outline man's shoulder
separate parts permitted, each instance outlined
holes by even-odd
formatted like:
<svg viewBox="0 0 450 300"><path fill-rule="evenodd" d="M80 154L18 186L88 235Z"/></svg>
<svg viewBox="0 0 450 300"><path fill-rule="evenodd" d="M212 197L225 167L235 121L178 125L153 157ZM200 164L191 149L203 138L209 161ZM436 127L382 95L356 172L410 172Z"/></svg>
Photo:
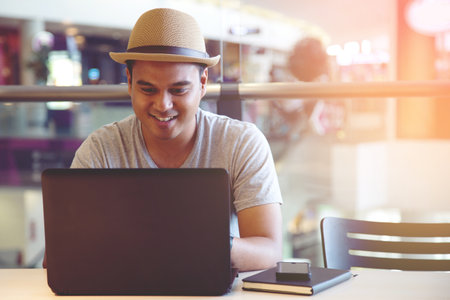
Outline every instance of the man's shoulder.
<svg viewBox="0 0 450 300"><path fill-rule="evenodd" d="M91 133L87 139L88 142L96 144L101 144L105 146L112 146L117 143L128 144L132 144L132 140L138 136L137 123L137 119L133 114L121 120L106 124L100 127Z"/></svg>
<svg viewBox="0 0 450 300"><path fill-rule="evenodd" d="M203 123L198 127L200 128L199 132L204 138L208 137L208 141L216 145L222 145L218 147L229 147L233 148L243 144L261 145L266 142L265 136L255 124L249 122L233 119L226 116L214 114L214 113L203 111L199 121Z"/></svg>
<svg viewBox="0 0 450 300"><path fill-rule="evenodd" d="M118 131L128 130L136 126L137 120L136 116L133 114L121 120L106 124L97 129L97 130L93 133L102 135L103 134L111 134Z"/></svg>
<svg viewBox="0 0 450 300"><path fill-rule="evenodd" d="M204 123L204 125L218 128L225 127L231 130L240 130L240 131L248 129L249 130L257 130L257 127L252 123L231 118L227 116L218 114L200 109L199 112L199 117L200 115L199 121Z"/></svg>

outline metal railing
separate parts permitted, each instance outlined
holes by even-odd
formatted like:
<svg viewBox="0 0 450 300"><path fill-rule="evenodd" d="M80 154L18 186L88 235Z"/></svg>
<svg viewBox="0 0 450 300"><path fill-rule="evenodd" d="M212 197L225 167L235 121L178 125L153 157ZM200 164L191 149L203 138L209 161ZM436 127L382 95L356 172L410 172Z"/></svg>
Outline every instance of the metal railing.
<svg viewBox="0 0 450 300"><path fill-rule="evenodd" d="M403 81L381 82L347 83L289 83L285 82L271 83L209 84L204 99L208 100L227 99L243 100L248 99L288 99L311 98L359 98L416 97L450 97L450 80L437 80L435 81ZM35 102L58 101L73 101L78 102L89 101L121 101L129 99L128 91L126 83L116 85L90 85L65 87L45 86L0 86L0 102ZM237 99L232 97L223 97L227 94L238 95Z"/></svg>

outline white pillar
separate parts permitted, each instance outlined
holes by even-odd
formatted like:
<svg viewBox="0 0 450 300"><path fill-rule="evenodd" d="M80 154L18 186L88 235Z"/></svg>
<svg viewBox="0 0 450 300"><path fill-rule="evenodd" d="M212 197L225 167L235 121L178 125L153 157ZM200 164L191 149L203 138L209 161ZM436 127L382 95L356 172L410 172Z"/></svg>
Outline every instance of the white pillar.
<svg viewBox="0 0 450 300"><path fill-rule="evenodd" d="M27 20L22 23L21 30L21 53L20 58L21 80L21 85L33 85L37 84L35 75L33 70L28 67L28 64L32 61L34 54L32 47L33 40L37 33L45 31L45 21L38 19L31 20ZM29 134L37 134L43 132L47 115L46 103L20 103L21 107L18 109L22 111L22 120L19 129L20 133L25 131Z"/></svg>
<svg viewBox="0 0 450 300"><path fill-rule="evenodd" d="M33 57L32 42L33 38L37 33L45 30L45 25L44 21L40 20L26 20L22 23L21 30L21 43L20 60L21 82L22 85L31 85L35 84L35 77L33 71L26 65L31 61Z"/></svg>

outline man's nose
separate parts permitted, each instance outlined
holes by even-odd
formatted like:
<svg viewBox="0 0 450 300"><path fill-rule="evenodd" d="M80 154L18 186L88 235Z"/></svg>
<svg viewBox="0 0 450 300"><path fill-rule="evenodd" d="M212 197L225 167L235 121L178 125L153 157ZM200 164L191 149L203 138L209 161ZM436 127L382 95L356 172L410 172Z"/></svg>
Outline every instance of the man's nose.
<svg viewBox="0 0 450 300"><path fill-rule="evenodd" d="M172 98L169 92L162 92L159 97L155 100L155 108L159 111L164 112L168 110L172 109L173 105Z"/></svg>

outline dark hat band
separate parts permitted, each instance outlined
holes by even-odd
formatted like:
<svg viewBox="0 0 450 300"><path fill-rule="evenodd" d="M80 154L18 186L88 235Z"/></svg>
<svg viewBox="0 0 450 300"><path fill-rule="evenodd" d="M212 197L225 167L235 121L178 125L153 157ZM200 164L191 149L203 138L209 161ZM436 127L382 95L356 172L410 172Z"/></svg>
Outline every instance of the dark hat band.
<svg viewBox="0 0 450 300"><path fill-rule="evenodd" d="M179 55L192 57L199 58L210 58L210 57L207 53L187 48L172 46L141 46L139 47L135 47L127 50L127 52L138 53L145 53L170 54Z"/></svg>

